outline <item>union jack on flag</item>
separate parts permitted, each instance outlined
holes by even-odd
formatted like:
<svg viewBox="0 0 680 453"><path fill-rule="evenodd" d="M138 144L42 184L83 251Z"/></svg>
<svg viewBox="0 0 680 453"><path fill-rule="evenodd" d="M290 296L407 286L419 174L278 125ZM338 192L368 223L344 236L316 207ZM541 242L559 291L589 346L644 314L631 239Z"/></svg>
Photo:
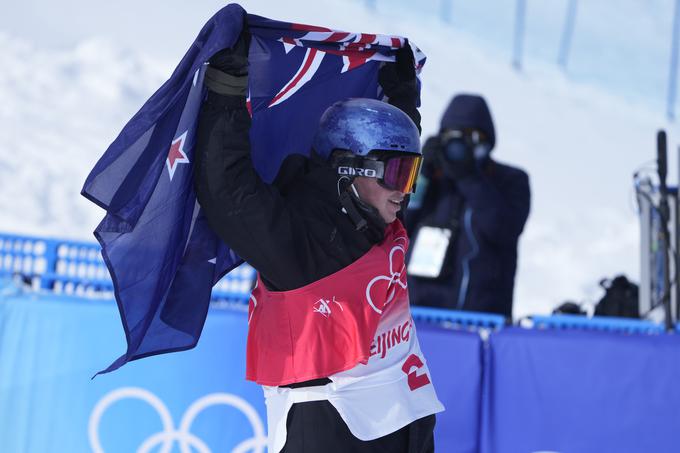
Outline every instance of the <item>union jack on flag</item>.
<svg viewBox="0 0 680 453"><path fill-rule="evenodd" d="M377 79L380 63L394 61L396 50L406 45L412 46L418 73L425 61L423 53L403 37L336 31L320 27L282 22L247 14L239 5L231 4L222 9L208 21L171 76L131 119L97 163L84 184L82 195L106 210L105 216L94 232L113 280L116 298L127 340L127 352L102 372L113 371L129 361L156 354L191 349L197 344L207 314L212 285L243 261L210 231L193 191L192 168L198 112L205 94L203 79L207 60L221 49L234 46L245 20L252 36L249 52L249 89L248 106L252 116L251 137L252 156L255 167L264 181L271 183L286 155L309 153L316 126L323 111L334 102L352 97L383 98Z"/></svg>

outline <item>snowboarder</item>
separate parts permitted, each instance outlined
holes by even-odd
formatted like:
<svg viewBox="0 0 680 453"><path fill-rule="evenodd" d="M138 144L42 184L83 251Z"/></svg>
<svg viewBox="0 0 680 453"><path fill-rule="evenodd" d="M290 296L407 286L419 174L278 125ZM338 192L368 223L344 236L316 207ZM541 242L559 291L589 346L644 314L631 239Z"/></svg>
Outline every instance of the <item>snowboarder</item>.
<svg viewBox="0 0 680 453"><path fill-rule="evenodd" d="M319 123L310 159L297 154L286 159L272 185L263 182L253 167L250 155L250 118L246 106L248 34L244 32L233 48L221 51L212 58L206 77L208 94L200 113L194 170L196 194L210 224L223 241L258 271L258 282L250 300L247 360L247 378L263 385L267 405L270 451L292 453L388 452L421 453L434 451L433 431L436 413L444 409L436 396L426 362L419 347L409 308L405 270L406 234L398 216L415 183L421 160L416 102L417 93L412 52L407 47L398 52L397 62L384 65L379 78L390 104L372 99L351 99L337 103L326 110Z"/></svg>

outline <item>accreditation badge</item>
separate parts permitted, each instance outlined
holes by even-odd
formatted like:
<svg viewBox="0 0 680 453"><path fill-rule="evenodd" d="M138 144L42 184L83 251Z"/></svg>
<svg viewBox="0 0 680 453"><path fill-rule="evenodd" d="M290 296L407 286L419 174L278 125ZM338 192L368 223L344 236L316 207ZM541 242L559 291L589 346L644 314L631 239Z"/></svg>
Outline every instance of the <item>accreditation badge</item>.
<svg viewBox="0 0 680 453"><path fill-rule="evenodd" d="M430 226L422 226L418 231L416 237L415 242L411 249L411 255L407 270L409 275L420 277L435 278L440 275L446 254L452 234L452 230L447 228L434 227Z"/></svg>

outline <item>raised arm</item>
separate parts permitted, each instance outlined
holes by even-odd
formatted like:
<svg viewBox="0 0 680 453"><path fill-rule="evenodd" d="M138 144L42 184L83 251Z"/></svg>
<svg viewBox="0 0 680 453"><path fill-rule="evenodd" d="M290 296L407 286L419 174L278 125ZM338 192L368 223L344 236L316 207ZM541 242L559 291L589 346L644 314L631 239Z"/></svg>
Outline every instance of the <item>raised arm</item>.
<svg viewBox="0 0 680 453"><path fill-rule="evenodd" d="M296 281L298 269L290 264L295 256L296 241L302 233L302 226L297 224L284 199L276 188L263 182L255 170L251 159L249 134L251 119L246 107L247 67L248 41L242 37L233 49L227 49L214 56L206 75L208 95L202 106L199 118L194 170L195 188L199 202L211 227L221 239L240 256L259 271L269 282L278 287L288 287Z"/></svg>

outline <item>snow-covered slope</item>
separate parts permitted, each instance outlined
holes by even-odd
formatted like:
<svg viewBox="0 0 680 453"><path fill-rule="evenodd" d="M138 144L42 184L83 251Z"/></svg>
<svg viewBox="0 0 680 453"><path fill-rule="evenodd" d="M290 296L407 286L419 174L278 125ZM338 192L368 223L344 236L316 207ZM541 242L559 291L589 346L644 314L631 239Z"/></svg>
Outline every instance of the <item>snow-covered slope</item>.
<svg viewBox="0 0 680 453"><path fill-rule="evenodd" d="M84 178L126 120L139 108L141 102L163 81L168 68L115 47L111 43L95 39L85 41L69 51L55 51L45 48L39 49L0 33L0 47L5 63L0 71L0 197L0 231L86 239L101 216L101 211L79 195Z"/></svg>
<svg viewBox="0 0 680 453"><path fill-rule="evenodd" d="M623 272L638 278L638 227L631 186L631 173L653 157L655 131L660 127L669 127L657 107L629 96L618 96L589 85L568 80L551 63L528 59L524 73L511 70L506 53L430 18L408 14L406 9L389 10L379 5L377 14L370 13L360 1L312 0L265 5L260 2L241 2L250 12L278 19L316 24L344 30L400 34L412 38L429 56L423 75L423 135L436 132L440 115L454 92L480 92L487 98L497 125L498 144L494 154L497 159L525 168L530 173L533 195L531 216L520 246L520 261L517 279L515 315L546 312L565 298L586 299L598 296L596 282L600 277ZM200 8L173 1L174 10L165 9L160 19L141 26L137 17L151 11L129 11L130 24L102 23L100 38L88 22L86 39L78 38L75 46L56 45L48 40L20 38L0 28L0 52L4 59L0 79L0 231L88 239L103 212L78 195L88 172L127 120L166 78L204 21L220 4L206 1ZM132 48L130 35L144 46ZM158 47L150 46L143 38L147 35Z"/></svg>

